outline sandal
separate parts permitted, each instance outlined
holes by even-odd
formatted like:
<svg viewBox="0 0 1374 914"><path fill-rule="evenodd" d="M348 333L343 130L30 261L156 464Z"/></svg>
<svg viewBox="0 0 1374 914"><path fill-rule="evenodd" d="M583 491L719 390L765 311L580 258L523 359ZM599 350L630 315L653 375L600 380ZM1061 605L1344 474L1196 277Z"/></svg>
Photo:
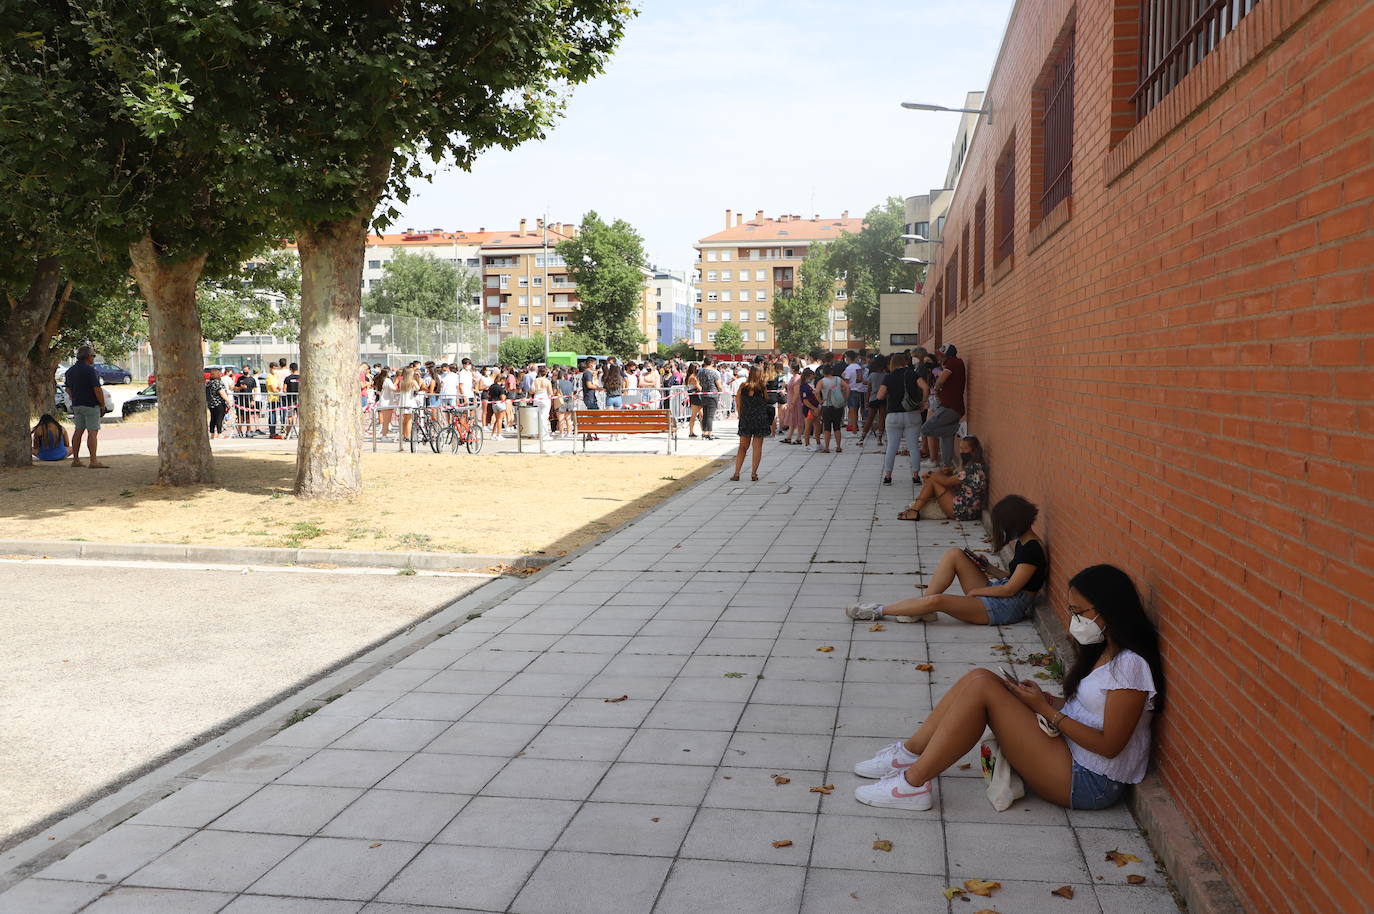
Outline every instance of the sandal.
<svg viewBox="0 0 1374 914"><path fill-rule="evenodd" d="M899 513L896 519L910 521L920 521L919 509L915 509L910 507Z"/></svg>
<svg viewBox="0 0 1374 914"><path fill-rule="evenodd" d="M751 474L751 481L758 481L760 477L756 474Z"/></svg>
<svg viewBox="0 0 1374 914"><path fill-rule="evenodd" d="M733 475L728 479L731 481L739 481L740 477L736 474L737 475Z"/></svg>

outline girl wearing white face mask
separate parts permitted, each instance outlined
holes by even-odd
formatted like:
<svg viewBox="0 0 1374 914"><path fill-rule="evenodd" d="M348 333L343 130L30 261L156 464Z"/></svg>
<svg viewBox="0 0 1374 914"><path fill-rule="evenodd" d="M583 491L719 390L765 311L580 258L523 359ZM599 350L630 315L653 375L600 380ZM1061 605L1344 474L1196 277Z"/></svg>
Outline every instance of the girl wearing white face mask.
<svg viewBox="0 0 1374 914"><path fill-rule="evenodd" d="M1129 786L1143 780L1149 755L1152 717L1162 706L1165 688L1156 632L1128 575L1111 565L1095 565L1080 572L1069 583L1070 632L1080 646L1065 680L1065 699L1049 695L1030 679L1013 684L988 669L973 670L950 689L911 738L888 746L853 769L861 776L881 780L856 789L856 799L869 805L916 810L931 809L931 787L935 778L980 743L984 727L991 727L1009 764L1040 797L1070 809L1103 809L1115 803ZM1037 717L1059 733L1050 737Z"/></svg>

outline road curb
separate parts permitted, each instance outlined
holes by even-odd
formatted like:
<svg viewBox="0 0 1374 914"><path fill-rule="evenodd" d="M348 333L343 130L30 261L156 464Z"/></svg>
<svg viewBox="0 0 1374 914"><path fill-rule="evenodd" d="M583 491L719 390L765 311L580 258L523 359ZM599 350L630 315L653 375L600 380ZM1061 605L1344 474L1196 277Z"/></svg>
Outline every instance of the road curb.
<svg viewBox="0 0 1374 914"><path fill-rule="evenodd" d="M556 562L561 557L541 555L502 555L469 553L299 549L268 547L236 547L134 543L100 543L76 541L0 540L0 554L7 554L109 560L147 560L259 565L333 565L355 567L410 568L428 570L483 569L499 565L521 568L541 568Z"/></svg>

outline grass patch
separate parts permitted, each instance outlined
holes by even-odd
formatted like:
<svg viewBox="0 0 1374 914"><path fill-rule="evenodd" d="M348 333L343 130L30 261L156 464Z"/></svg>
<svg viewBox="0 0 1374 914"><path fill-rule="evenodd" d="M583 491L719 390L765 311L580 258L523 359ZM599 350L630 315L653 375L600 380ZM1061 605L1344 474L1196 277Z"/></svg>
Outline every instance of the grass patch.
<svg viewBox="0 0 1374 914"><path fill-rule="evenodd" d="M423 534L408 532L396 535L396 542L402 547L419 551L429 551L432 547L432 537L427 534Z"/></svg>
<svg viewBox="0 0 1374 914"><path fill-rule="evenodd" d="M302 542L322 536L326 532L322 526L314 522L298 522L293 524L290 533L282 540L287 547L299 547Z"/></svg>
<svg viewBox="0 0 1374 914"><path fill-rule="evenodd" d="M402 576L413 576L417 573L415 568L408 562L407 565L396 572L397 575Z"/></svg>

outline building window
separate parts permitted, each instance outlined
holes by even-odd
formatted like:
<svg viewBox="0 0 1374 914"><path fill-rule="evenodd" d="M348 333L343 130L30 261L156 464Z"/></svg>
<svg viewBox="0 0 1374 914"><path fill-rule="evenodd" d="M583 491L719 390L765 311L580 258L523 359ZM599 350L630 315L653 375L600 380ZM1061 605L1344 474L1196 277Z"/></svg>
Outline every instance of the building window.
<svg viewBox="0 0 1374 914"><path fill-rule="evenodd" d="M731 261L732 256L731 251L727 250L722 250L719 257L720 261L725 262Z"/></svg>
<svg viewBox="0 0 1374 914"><path fill-rule="evenodd" d="M755 281L766 281L766 271L762 269L755 270Z"/></svg>
<svg viewBox="0 0 1374 914"><path fill-rule="evenodd" d="M762 329L757 331L756 332L756 338L758 342L765 342L767 338L767 331Z"/></svg>
<svg viewBox="0 0 1374 914"><path fill-rule="evenodd" d="M767 322L767 312L762 310L755 311L755 319L760 322Z"/></svg>
<svg viewBox="0 0 1374 914"><path fill-rule="evenodd" d="M382 260L368 260L368 268L374 270L381 269L382 265Z"/></svg>
<svg viewBox="0 0 1374 914"><path fill-rule="evenodd" d="M732 320L732 312L728 310L721 311L721 319L724 323Z"/></svg>
<svg viewBox="0 0 1374 914"><path fill-rule="evenodd" d="M728 302L732 300L732 294L730 290L724 290L720 292L720 302Z"/></svg>
<svg viewBox="0 0 1374 914"><path fill-rule="evenodd" d="M716 331L711 331L707 333L707 341L713 343L715 342L716 335Z"/></svg>
<svg viewBox="0 0 1374 914"><path fill-rule="evenodd" d="M542 287L543 283L543 276L535 276L532 280L533 286L538 287Z"/></svg>
<svg viewBox="0 0 1374 914"><path fill-rule="evenodd" d="M713 250L707 250L706 255L706 260L709 262L713 262L717 261L717 251Z"/></svg>
<svg viewBox="0 0 1374 914"><path fill-rule="evenodd" d="M973 271L972 284L975 289L984 285L985 268L986 210L986 191L977 200L974 216L972 257L973 261Z"/></svg>
<svg viewBox="0 0 1374 914"><path fill-rule="evenodd" d="M749 311L745 310L741 310L739 313L739 322L748 322L750 319L750 315Z"/></svg>
<svg viewBox="0 0 1374 914"><path fill-rule="evenodd" d="M1144 117L1236 27L1240 19L1254 9L1260 0L1229 0L1203 3L1196 0L1141 0L1139 47L1139 84L1133 96L1137 120Z"/></svg>
<svg viewBox="0 0 1374 914"><path fill-rule="evenodd" d="M531 302L532 306L537 307L541 306L543 302L543 299L541 295L535 295L531 297Z"/></svg>
<svg viewBox="0 0 1374 914"><path fill-rule="evenodd" d="M568 320L568 315L564 314L555 314L551 316L552 318L552 324L557 325L565 325Z"/></svg>
<svg viewBox="0 0 1374 914"><path fill-rule="evenodd" d="M836 289L836 294L835 296L837 300L843 300L847 299L847 290L843 288Z"/></svg>
<svg viewBox="0 0 1374 914"><path fill-rule="evenodd" d="M728 282L732 281L733 271L729 270L721 271L721 281Z"/></svg>
<svg viewBox="0 0 1374 914"><path fill-rule="evenodd" d="M518 287L523 288L527 288L529 285L529 279L526 277L519 277L517 283Z"/></svg>
<svg viewBox="0 0 1374 914"><path fill-rule="evenodd" d="M783 248L783 254L784 258L794 258L794 248Z"/></svg>
<svg viewBox="0 0 1374 914"><path fill-rule="evenodd" d="M499 287L501 289L507 289L509 286L510 275L506 274L502 274L498 277Z"/></svg>
<svg viewBox="0 0 1374 914"><path fill-rule="evenodd" d="M533 324L538 325L542 324L542 314L533 314Z"/></svg>
<svg viewBox="0 0 1374 914"><path fill-rule="evenodd" d="M719 275L717 271L707 271L707 282L716 282L718 279L718 275Z"/></svg>
<svg viewBox="0 0 1374 914"><path fill-rule="evenodd" d="M520 295L518 298L518 307L528 307L528 298L524 295Z"/></svg>
<svg viewBox="0 0 1374 914"><path fill-rule="evenodd" d="M703 294L701 290L696 290L694 294L694 303L701 303L703 299Z"/></svg>
<svg viewBox="0 0 1374 914"><path fill-rule="evenodd" d="M509 314L505 313L500 314L500 328L507 328L509 323Z"/></svg>
<svg viewBox="0 0 1374 914"><path fill-rule="evenodd" d="M1042 72L1032 97L1032 176L1031 223L1033 228L1061 202L1072 194L1072 182L1074 114L1074 30L1072 25L1055 44L1049 61ZM1036 162L1043 162L1040 174L1036 173Z"/></svg>
<svg viewBox="0 0 1374 914"><path fill-rule="evenodd" d="M501 303L500 296L496 295L488 296L487 300L487 304L492 307L499 307Z"/></svg>
<svg viewBox="0 0 1374 914"><path fill-rule="evenodd" d="M466 266L471 267L476 267L480 266L480 262L479 258L466 258Z"/></svg>
<svg viewBox="0 0 1374 914"><path fill-rule="evenodd" d="M767 291L764 289L756 289L754 297L755 301L767 301Z"/></svg>
<svg viewBox="0 0 1374 914"><path fill-rule="evenodd" d="M994 267L1010 261L1014 252L1015 200L1016 169L1015 164L1015 138L1014 133L1009 139L995 166L994 187Z"/></svg>
<svg viewBox="0 0 1374 914"><path fill-rule="evenodd" d="M969 252L969 228L966 224L962 232L959 261L959 276L960 296L962 301L967 303L969 296L968 282Z"/></svg>
<svg viewBox="0 0 1374 914"><path fill-rule="evenodd" d="M520 325L529 325L529 315L525 314L521 314L518 321Z"/></svg>
<svg viewBox="0 0 1374 914"><path fill-rule="evenodd" d="M718 292L712 291L707 293L707 302L716 302L719 300L719 296Z"/></svg>
<svg viewBox="0 0 1374 914"><path fill-rule="evenodd" d="M956 249L951 255L945 269L943 284L945 299L945 315L951 315L957 310L958 294L958 269L959 253Z"/></svg>
<svg viewBox="0 0 1374 914"><path fill-rule="evenodd" d="M711 322L716 322L718 319L718 312L713 310L707 312L707 320Z"/></svg>

